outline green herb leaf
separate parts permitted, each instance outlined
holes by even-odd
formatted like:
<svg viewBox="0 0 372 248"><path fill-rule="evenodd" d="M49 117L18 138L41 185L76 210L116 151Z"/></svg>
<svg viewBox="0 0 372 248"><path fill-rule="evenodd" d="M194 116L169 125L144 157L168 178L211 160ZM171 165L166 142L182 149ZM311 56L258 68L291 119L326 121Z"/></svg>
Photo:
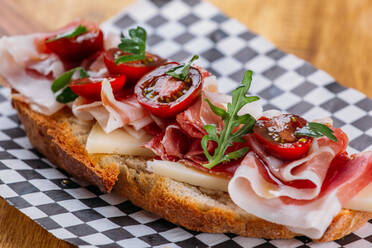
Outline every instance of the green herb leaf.
<svg viewBox="0 0 372 248"><path fill-rule="evenodd" d="M230 153L224 156L226 157L223 158L223 162L229 162L230 160L234 160L238 159L246 154L249 150L249 148L248 147L244 147L240 149Z"/></svg>
<svg viewBox="0 0 372 248"><path fill-rule="evenodd" d="M246 114L242 116L244 118L240 118L240 116L236 122L238 125L243 124L243 126L239 128L239 130L234 133L233 136L235 137L239 137L243 136L248 133L251 133L256 122L256 121L250 114Z"/></svg>
<svg viewBox="0 0 372 248"><path fill-rule="evenodd" d="M228 118L229 118L229 113L228 113L223 109L216 106L211 103L209 99L205 99L205 100L209 105L211 109L215 114L219 116L224 120Z"/></svg>
<svg viewBox="0 0 372 248"><path fill-rule="evenodd" d="M166 74L183 81L187 80L190 68L192 63L200 57L198 55L194 55L188 63L186 64L175 67L167 71Z"/></svg>
<svg viewBox="0 0 372 248"><path fill-rule="evenodd" d="M207 124L209 125L205 125L205 129L208 134L210 140L213 140L217 142L218 141L218 137L216 127L214 124Z"/></svg>
<svg viewBox="0 0 372 248"><path fill-rule="evenodd" d="M58 102L63 103L67 103L75 100L78 96L72 91L70 87L66 87L62 92L62 93L57 96L56 99Z"/></svg>
<svg viewBox="0 0 372 248"><path fill-rule="evenodd" d="M201 144L205 155L209 162L203 166L209 169L220 163L229 161L233 159L237 159L245 155L249 149L248 147L244 147L236 151L226 154L227 148L233 145L234 142L245 142L244 137L247 133L251 132L256 121L250 114L239 116L238 113L246 104L258 100L259 98L255 96L246 96L251 84L252 76L252 71L246 71L241 85L232 92L232 102L228 104L226 111L214 105L208 100L206 100L214 113L222 118L224 122L224 129L218 134L215 125L206 125L205 129L207 133L202 139ZM208 141L214 141L218 144L212 155L207 151ZM236 132L232 132L237 126L241 126Z"/></svg>
<svg viewBox="0 0 372 248"><path fill-rule="evenodd" d="M139 26L135 29L130 29L129 31L129 35L132 39L136 40L137 39L142 41L146 41L147 37L147 34L145 29Z"/></svg>
<svg viewBox="0 0 372 248"><path fill-rule="evenodd" d="M85 69L84 68L80 68L80 78L88 78L89 76L89 75Z"/></svg>
<svg viewBox="0 0 372 248"><path fill-rule="evenodd" d="M86 32L87 32L87 28L84 26L80 24L79 26L72 30L70 30L62 34L58 34L56 37L48 39L46 42L50 42L65 38L71 38L82 34Z"/></svg>
<svg viewBox="0 0 372 248"><path fill-rule="evenodd" d="M213 159L211 155L209 153L207 147L208 147L208 143L210 139L211 138L207 135L206 135L202 138L201 143L201 145L206 156L209 161Z"/></svg>
<svg viewBox="0 0 372 248"><path fill-rule="evenodd" d="M143 56L141 55L126 55L128 56L123 56L119 57L116 61L116 64L119 64L128 62L132 61L141 60L143 59Z"/></svg>
<svg viewBox="0 0 372 248"><path fill-rule="evenodd" d="M54 81L51 87L53 93L57 93L58 91L63 90L62 91L56 98L57 101L63 103L71 102L77 98L77 95L73 92L71 90L69 86L67 85L70 83L71 79L75 72L79 71L80 75L80 78L85 78L89 77L89 75L83 67L76 67L62 74L56 79Z"/></svg>
<svg viewBox="0 0 372 248"><path fill-rule="evenodd" d="M55 79L51 87L51 88L54 94L55 93L60 90L62 89L70 82L73 75L77 70L84 69L81 67L77 67L65 72L59 76L59 77Z"/></svg>
<svg viewBox="0 0 372 248"><path fill-rule="evenodd" d="M314 138L325 136L335 142L338 142L338 140L336 136L334 135L334 131L327 126L326 125L314 122L309 122L308 124L295 132L296 137L297 136L316 137Z"/></svg>
<svg viewBox="0 0 372 248"><path fill-rule="evenodd" d="M120 57L116 60L116 64L124 63L132 61L141 60L145 60L146 58L146 46L147 34L145 29L141 27L137 27L136 29L130 29L129 32L129 37L131 38L125 38L124 34L122 32L121 37L121 43L118 45L119 49L125 52L130 53L129 55L125 55Z"/></svg>
<svg viewBox="0 0 372 248"><path fill-rule="evenodd" d="M124 38L125 39L121 39L121 43L119 45L120 50L130 53L135 54L140 54L141 52L141 46L135 41L130 39ZM127 56L129 56L128 54Z"/></svg>

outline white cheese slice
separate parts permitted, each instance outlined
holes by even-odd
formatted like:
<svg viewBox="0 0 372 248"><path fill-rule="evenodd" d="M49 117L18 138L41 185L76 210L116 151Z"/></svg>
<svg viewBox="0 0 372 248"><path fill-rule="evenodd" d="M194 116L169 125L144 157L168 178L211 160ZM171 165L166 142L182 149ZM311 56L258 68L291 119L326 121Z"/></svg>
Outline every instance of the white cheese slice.
<svg viewBox="0 0 372 248"><path fill-rule="evenodd" d="M100 126L96 123L93 127L88 137L86 145L86 150L90 153L97 153L114 154L127 155L150 156L154 156L154 154L148 149L141 146L152 138L152 137L147 134L136 138L123 129L117 129L108 134L105 133Z"/></svg>
<svg viewBox="0 0 372 248"><path fill-rule="evenodd" d="M163 176L168 177L177 181L187 183L195 186L199 186L210 189L223 191L227 192L227 188L229 179L224 178L206 173L202 172L198 170L187 167L181 163L159 160L153 160L147 162L148 169L154 173Z"/></svg>
<svg viewBox="0 0 372 248"><path fill-rule="evenodd" d="M343 206L344 208L356 210L372 212L372 183L371 183L367 186L354 197L348 202Z"/></svg>

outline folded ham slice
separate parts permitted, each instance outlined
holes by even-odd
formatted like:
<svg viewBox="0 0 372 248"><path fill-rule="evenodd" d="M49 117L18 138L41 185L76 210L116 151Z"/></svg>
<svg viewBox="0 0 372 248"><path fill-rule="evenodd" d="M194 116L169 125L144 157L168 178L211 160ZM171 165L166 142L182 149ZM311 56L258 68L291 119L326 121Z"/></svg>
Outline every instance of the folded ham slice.
<svg viewBox="0 0 372 248"><path fill-rule="evenodd" d="M252 150L246 156L230 181L228 188L231 199L240 207L249 213L274 223L285 225L291 230L297 233L303 234L311 238L320 238L333 219L341 209L343 205L372 180L372 153L362 153L350 159L343 155L347 145L347 136L339 129L335 129L335 134L339 141L335 143L325 137L315 140L309 153L305 158L288 163L286 163L266 154L254 140L250 138Z"/></svg>
<svg viewBox="0 0 372 248"><path fill-rule="evenodd" d="M189 146L189 138L181 129L177 124L173 124L166 127L165 131L163 133L156 136L151 140L148 143L144 144L144 147L149 149L153 151L153 152L164 160L173 161L177 161L182 158L187 151Z"/></svg>
<svg viewBox="0 0 372 248"><path fill-rule="evenodd" d="M134 95L119 101L115 99L110 83L106 80L102 80L101 101L90 102L81 97L77 98L73 103L72 110L75 116L81 119L87 120L96 119L102 128L107 133L109 133L116 129L128 125L132 126L135 130L139 130L153 122L153 120L148 112L142 108L140 104L137 101Z"/></svg>
<svg viewBox="0 0 372 248"><path fill-rule="evenodd" d="M31 109L46 115L52 115L66 105L57 102L54 94L50 89L54 79L64 72L64 66L60 59L56 55L46 52L44 43L44 39L53 35L67 31L79 24L92 25L81 20L77 20L53 32L14 36L10 37L4 36L0 39L0 80L5 80L5 82L0 82L18 91L16 98L30 104ZM89 72L90 76L104 76L107 71L103 62L102 55L91 65ZM104 43L105 47L111 47L118 44L118 36L112 33L106 36Z"/></svg>
<svg viewBox="0 0 372 248"><path fill-rule="evenodd" d="M91 120L95 119L106 133L109 133L123 126L121 119L115 114L110 113L103 105L101 101L91 102L82 97L78 97L73 103L72 107L72 111L75 116L80 119L85 120Z"/></svg>
<svg viewBox="0 0 372 248"><path fill-rule="evenodd" d="M50 88L54 78L62 73L64 69L61 61L55 55L40 53L35 42L37 40L39 40L46 36L46 34L34 34L30 35L24 35L9 37L2 37L0 40L0 73L10 86L21 94L26 102L30 103L31 108L46 115L50 115L61 109L64 105L57 102Z"/></svg>

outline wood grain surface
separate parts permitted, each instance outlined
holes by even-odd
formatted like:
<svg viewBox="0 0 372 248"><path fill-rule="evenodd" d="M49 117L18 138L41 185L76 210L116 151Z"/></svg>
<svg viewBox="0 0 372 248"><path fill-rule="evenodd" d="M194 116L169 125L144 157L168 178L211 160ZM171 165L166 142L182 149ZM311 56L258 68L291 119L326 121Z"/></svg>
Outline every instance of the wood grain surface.
<svg viewBox="0 0 372 248"><path fill-rule="evenodd" d="M262 35L271 41L278 47L287 52L292 53L312 63L317 67L326 71L341 83L346 86L355 88L372 97L372 5L372 1L366 0L351 1L347 0L328 1L320 0L280 0L231 0L227 1L215 0L209 0L228 15L237 19L243 23L252 31ZM0 35L5 34L11 35L29 33L57 28L79 17L97 22L102 22L133 2L133 0L62 0L0 0ZM65 242L57 239L17 210L0 198L0 247L73 247Z"/></svg>

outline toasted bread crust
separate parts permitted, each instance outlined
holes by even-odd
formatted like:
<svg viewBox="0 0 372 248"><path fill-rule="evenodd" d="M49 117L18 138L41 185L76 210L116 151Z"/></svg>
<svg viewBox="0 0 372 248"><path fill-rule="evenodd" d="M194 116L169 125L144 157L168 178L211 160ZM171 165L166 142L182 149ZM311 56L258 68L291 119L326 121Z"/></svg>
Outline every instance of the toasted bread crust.
<svg viewBox="0 0 372 248"><path fill-rule="evenodd" d="M70 114L68 110L63 110L52 116L45 116L35 112L30 109L27 104L21 102L13 99L12 104L17 111L20 119L24 126L27 135L31 143L45 156L52 162L62 168L73 176L80 178L99 187L102 192L110 192L117 180L119 172L117 165L113 164L104 168L97 165L88 155L83 145L81 144L73 133L69 124L66 119Z"/></svg>
<svg viewBox="0 0 372 248"><path fill-rule="evenodd" d="M29 109L28 105L13 99L13 104L17 111L32 144L51 161L74 176L81 178L97 186L104 192L110 191L117 180L114 190L124 196L135 204L172 222L192 230L215 233L235 233L243 236L274 239L286 239L298 236L283 226L266 221L244 212L237 207L231 208L222 204L213 205L200 201L199 197L186 196L178 193L176 188L182 189L187 187L168 178L151 173L144 170L136 170L124 163L120 165L120 176L117 165L113 164L104 168L99 167L97 160L99 156L94 158L89 156L84 147L74 135L68 122L63 120L69 115L65 110L51 117L44 116ZM334 219L321 239L315 241L324 242L338 239L350 233L364 225L372 216L372 212L365 212L343 209ZM188 186L196 191L197 187ZM199 192L203 199L204 194Z"/></svg>

